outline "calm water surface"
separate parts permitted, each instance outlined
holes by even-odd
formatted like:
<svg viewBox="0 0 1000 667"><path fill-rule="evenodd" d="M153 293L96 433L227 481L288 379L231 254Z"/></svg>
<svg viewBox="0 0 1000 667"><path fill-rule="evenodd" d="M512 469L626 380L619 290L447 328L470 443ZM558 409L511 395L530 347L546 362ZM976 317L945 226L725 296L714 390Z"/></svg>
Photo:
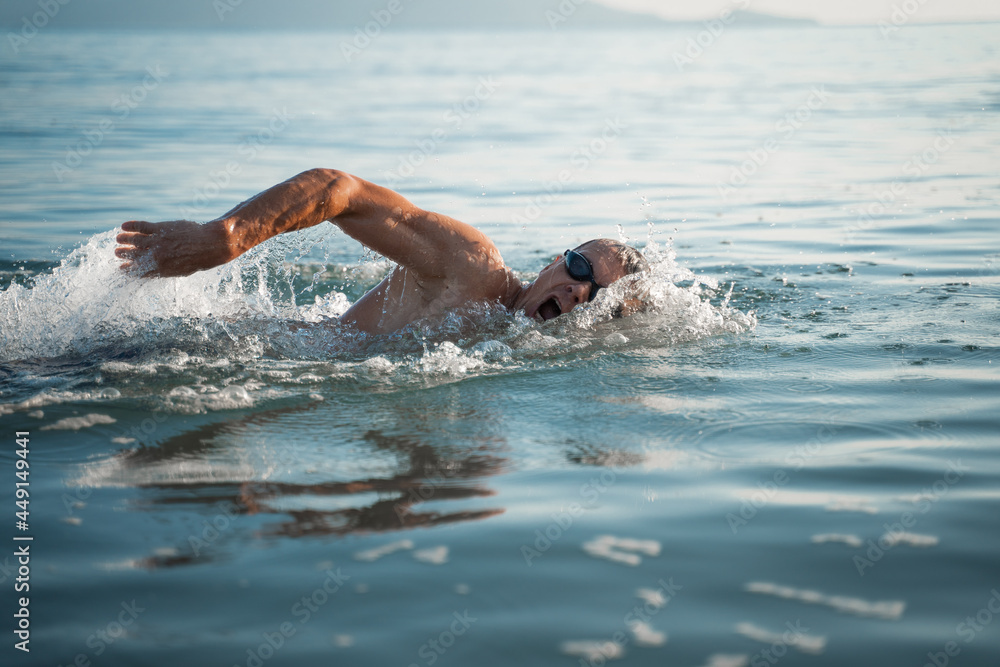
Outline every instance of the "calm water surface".
<svg viewBox="0 0 1000 667"><path fill-rule="evenodd" d="M3 504L14 507L16 431L30 431L30 529L18 532L10 510L4 535L31 535L31 654L13 650L15 547L2 550L4 664L184 665L679 665L996 665L1000 651L1000 477L998 424L1000 66L997 25L907 28L885 38L875 29L729 29L692 62L677 64L690 33L384 34L350 63L339 50L343 35L41 33L19 54L0 54L0 412ZM651 258L650 313L610 321L611 297L545 325L485 310L374 341L340 332L334 319L388 268L331 226L272 241L223 269L180 280L138 282L116 272L113 227L128 219L210 219L266 187L314 165L341 168L402 191L418 205L459 217L487 231L526 281L561 250L593 236L628 237Z"/></svg>

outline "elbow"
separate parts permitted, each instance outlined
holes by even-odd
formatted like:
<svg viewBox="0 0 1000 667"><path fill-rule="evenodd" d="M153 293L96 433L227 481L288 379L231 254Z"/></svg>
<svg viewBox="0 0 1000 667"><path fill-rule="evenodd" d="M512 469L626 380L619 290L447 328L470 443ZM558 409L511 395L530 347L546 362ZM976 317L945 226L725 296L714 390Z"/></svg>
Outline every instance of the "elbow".
<svg viewBox="0 0 1000 667"><path fill-rule="evenodd" d="M303 180L315 182L328 183L336 182L342 180L353 179L354 177L347 173L336 169L324 168L312 168L297 175L293 180Z"/></svg>
<svg viewBox="0 0 1000 667"><path fill-rule="evenodd" d="M349 211L351 207L351 202L359 184L359 179L352 175L339 170L326 168L312 168L300 174L294 178L306 184L309 189L316 193L323 210L323 219L331 220Z"/></svg>

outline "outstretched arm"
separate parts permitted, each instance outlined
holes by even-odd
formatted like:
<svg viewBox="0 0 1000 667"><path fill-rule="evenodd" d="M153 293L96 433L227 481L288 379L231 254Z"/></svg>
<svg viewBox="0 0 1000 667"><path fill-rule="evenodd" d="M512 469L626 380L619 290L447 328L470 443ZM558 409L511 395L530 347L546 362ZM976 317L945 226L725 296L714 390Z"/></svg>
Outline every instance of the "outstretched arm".
<svg viewBox="0 0 1000 667"><path fill-rule="evenodd" d="M151 222L131 221L123 223L115 254L124 260L122 268L139 268L147 276L183 276L224 264L273 236L314 226L327 220L335 223L349 235L379 253L423 276L442 276L466 266L476 258L498 260L496 249L486 236L470 226L453 219L419 209L399 194L340 171L324 169L314 169L302 173L242 203L223 216L203 225L188 221Z"/></svg>

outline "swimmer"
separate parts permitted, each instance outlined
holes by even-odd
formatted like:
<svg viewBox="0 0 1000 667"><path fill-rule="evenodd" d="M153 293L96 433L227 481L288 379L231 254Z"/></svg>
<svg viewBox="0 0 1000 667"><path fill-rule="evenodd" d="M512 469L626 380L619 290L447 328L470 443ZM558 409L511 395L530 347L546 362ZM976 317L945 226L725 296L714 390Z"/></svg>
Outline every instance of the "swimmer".
<svg viewBox="0 0 1000 667"><path fill-rule="evenodd" d="M477 303L492 303L544 322L594 299L599 290L630 274L648 269L646 261L635 248L607 239L594 239L564 253L543 269L532 283L522 283L504 262L495 244L484 233L456 219L419 209L400 194L341 171L312 168L245 201L221 217L204 224L184 220L159 222L129 221L122 224L114 254L123 260L121 269L139 271L143 277L178 277L223 265L273 236L312 227L328 220L356 240L398 265L342 315L341 321L371 334L391 333L419 319L439 317L449 310Z"/></svg>

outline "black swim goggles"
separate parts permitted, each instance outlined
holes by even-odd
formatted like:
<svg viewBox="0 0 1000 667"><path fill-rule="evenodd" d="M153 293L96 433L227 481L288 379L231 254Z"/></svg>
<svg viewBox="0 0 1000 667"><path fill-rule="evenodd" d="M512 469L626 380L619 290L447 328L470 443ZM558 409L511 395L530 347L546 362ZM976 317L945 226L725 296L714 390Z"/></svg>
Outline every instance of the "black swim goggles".
<svg viewBox="0 0 1000 667"><path fill-rule="evenodd" d="M567 272L572 279L581 282L589 282L591 286L588 298L588 302L593 301L602 286L597 283L594 277L593 267L590 261L582 254L573 250L566 250L564 253L564 261Z"/></svg>

